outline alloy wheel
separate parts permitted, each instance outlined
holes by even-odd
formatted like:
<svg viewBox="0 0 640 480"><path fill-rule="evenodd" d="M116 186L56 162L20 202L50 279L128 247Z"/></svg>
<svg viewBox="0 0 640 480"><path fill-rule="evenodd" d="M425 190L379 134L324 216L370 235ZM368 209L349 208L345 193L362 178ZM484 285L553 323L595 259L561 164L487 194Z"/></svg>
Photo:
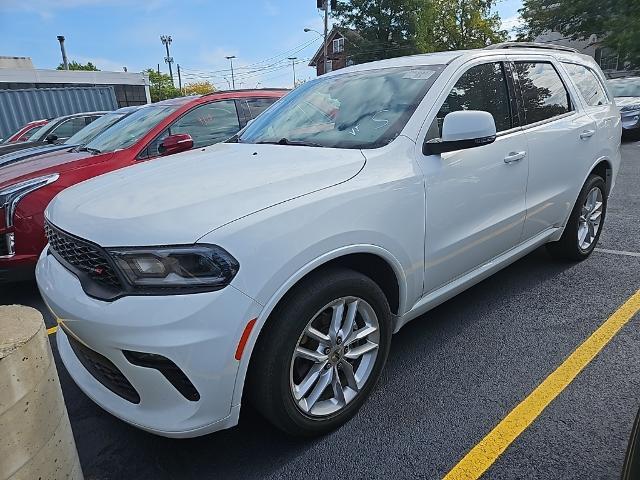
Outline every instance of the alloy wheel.
<svg viewBox="0 0 640 480"><path fill-rule="evenodd" d="M306 415L313 417L326 417L342 410L357 396L371 376L378 354L380 338L379 321L374 309L362 298L350 296L337 299L326 305L315 314L299 338L291 359L290 376L291 393L297 407Z"/></svg>
<svg viewBox="0 0 640 480"><path fill-rule="evenodd" d="M586 251L590 249L596 238L601 224L603 209L603 195L600 187L594 187L588 193L582 208L578 223L578 246L582 251Z"/></svg>

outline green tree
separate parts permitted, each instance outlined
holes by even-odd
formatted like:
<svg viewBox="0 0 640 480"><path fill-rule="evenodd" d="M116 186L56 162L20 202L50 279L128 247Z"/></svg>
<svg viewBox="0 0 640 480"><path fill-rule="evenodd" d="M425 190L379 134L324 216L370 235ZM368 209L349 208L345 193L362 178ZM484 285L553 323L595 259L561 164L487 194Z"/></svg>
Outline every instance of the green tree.
<svg viewBox="0 0 640 480"><path fill-rule="evenodd" d="M338 2L332 14L336 18L340 27L355 29L358 35L350 39L349 54L352 60L357 63L418 53L416 42L416 25L417 17L416 12L419 0L351 0Z"/></svg>
<svg viewBox="0 0 640 480"><path fill-rule="evenodd" d="M507 32L501 29L501 21L498 13L491 12L497 0L441 0L436 2L429 0L424 0L419 3L418 15L417 44L419 49L423 52L463 49L481 48L493 43L503 42L507 39Z"/></svg>
<svg viewBox="0 0 640 480"><path fill-rule="evenodd" d="M173 86L171 78L168 74L160 73L153 69L149 68L143 72L149 75L151 101L153 102L181 96L179 89Z"/></svg>
<svg viewBox="0 0 640 480"><path fill-rule="evenodd" d="M74 60L68 63L68 67L69 65L69 70L80 71L100 71L92 62L87 62L87 64L82 64ZM64 70L64 66L61 62L57 68L57 70Z"/></svg>
<svg viewBox="0 0 640 480"><path fill-rule="evenodd" d="M201 81L197 82L193 82L185 85L183 89L185 95L202 95L214 92L216 89L212 83L208 81Z"/></svg>
<svg viewBox="0 0 640 480"><path fill-rule="evenodd" d="M338 3L332 15L338 20L340 27L355 29L358 35L356 39L350 41L350 57L357 63L412 54L457 49L480 48L492 43L503 41L507 38L507 32L500 29L500 16L491 12L497 0L345 0Z"/></svg>
<svg viewBox="0 0 640 480"><path fill-rule="evenodd" d="M524 25L519 32L520 39L530 39L547 31L556 31L571 39L584 40L595 34L602 40L604 45L616 51L624 61L628 61L634 66L640 65L640 2L634 0L523 0L523 6L519 11L524 21Z"/></svg>

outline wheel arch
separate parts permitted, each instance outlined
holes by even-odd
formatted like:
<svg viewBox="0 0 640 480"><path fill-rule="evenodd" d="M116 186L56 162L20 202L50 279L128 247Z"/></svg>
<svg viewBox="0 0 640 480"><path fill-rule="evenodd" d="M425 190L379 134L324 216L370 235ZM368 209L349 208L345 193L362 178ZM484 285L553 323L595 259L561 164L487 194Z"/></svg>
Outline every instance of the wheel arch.
<svg viewBox="0 0 640 480"><path fill-rule="evenodd" d="M352 245L339 248L323 255L306 264L293 275L276 291L265 305L257 319L241 359L236 379L232 405L235 406L241 403L245 382L250 366L255 346L271 317L272 312L286 297L289 292L305 278L322 270L334 266L340 266L358 271L372 278L383 291L390 305L394 324L398 315L406 310L406 294L407 290L406 279L402 265L390 252L381 247L373 245ZM389 274L393 274L393 278L389 278Z"/></svg>

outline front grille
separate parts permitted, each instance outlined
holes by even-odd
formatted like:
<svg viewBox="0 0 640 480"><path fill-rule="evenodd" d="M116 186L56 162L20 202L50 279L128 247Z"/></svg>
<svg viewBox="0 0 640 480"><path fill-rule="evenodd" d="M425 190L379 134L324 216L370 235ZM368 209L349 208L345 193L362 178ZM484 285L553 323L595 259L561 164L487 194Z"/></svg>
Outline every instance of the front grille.
<svg viewBox="0 0 640 480"><path fill-rule="evenodd" d="M111 266L106 254L98 247L91 243L69 234L53 226L47 222L45 225L45 232L49 242L49 246L53 253L61 258L72 267L86 274L93 280L98 283L109 287L120 288L121 284L115 271Z"/></svg>
<svg viewBox="0 0 640 480"><path fill-rule="evenodd" d="M128 380L109 359L92 350L77 340L63 327L72 348L77 358L85 368L95 379L112 392L130 402L136 404L140 404L140 397L138 393Z"/></svg>

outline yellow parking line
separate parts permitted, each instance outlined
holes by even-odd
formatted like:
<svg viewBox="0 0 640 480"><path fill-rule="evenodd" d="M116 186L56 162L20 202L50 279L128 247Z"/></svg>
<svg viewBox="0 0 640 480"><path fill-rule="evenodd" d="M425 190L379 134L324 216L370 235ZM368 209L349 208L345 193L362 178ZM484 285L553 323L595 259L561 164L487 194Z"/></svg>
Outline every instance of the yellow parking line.
<svg viewBox="0 0 640 480"><path fill-rule="evenodd" d="M51 335L57 332L58 326L55 326L47 329L47 334L50 335Z"/></svg>
<svg viewBox="0 0 640 480"><path fill-rule="evenodd" d="M488 469L509 446L574 379L640 309L640 290L638 290L583 343L552 373L530 394L519 404L490 432L461 459L443 479L447 480L477 479Z"/></svg>

